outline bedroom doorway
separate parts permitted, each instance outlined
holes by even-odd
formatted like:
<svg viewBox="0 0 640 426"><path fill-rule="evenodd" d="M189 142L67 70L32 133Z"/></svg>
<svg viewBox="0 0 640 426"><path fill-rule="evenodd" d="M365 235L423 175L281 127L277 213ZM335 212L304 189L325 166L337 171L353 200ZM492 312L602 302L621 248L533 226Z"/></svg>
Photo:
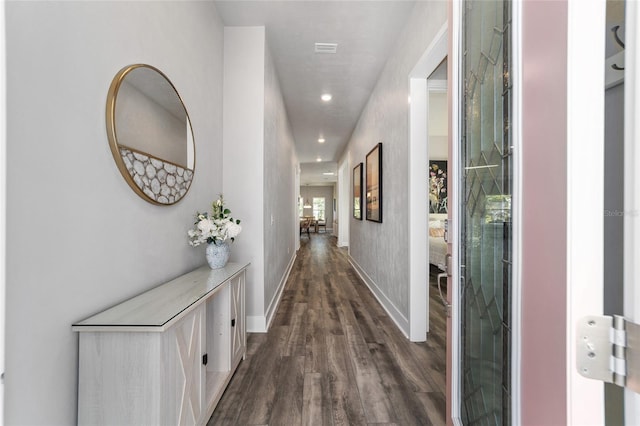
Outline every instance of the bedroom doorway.
<svg viewBox="0 0 640 426"><path fill-rule="evenodd" d="M445 223L448 217L448 160L449 156L448 133L447 58L445 58L427 78L427 160L428 168L427 172L428 190L429 276L429 296L430 304L433 300L432 293L437 292L435 300L447 307L446 293L448 246L445 237ZM431 307L429 319L429 324L443 321L438 317L440 311Z"/></svg>
<svg viewBox="0 0 640 426"><path fill-rule="evenodd" d="M409 184L408 192L409 210L409 226L411 230L409 237L409 335L410 340L414 342L427 341L430 328L429 279L429 266L428 221L429 209L428 160L429 143L428 128L428 100L429 96L428 79L445 59L448 52L448 27L445 23L440 29L430 44L416 63L409 75Z"/></svg>

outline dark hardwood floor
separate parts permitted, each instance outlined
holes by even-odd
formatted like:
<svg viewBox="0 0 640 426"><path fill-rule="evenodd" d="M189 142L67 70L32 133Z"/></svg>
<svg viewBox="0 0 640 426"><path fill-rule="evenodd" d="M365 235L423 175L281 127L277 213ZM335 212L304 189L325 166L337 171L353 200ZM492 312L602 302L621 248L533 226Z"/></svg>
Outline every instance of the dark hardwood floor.
<svg viewBox="0 0 640 426"><path fill-rule="evenodd" d="M249 334L247 357L242 361L207 425L445 425L445 355L446 323L442 306L433 293L430 298L431 318L429 338L427 343L411 343L405 338L349 264L346 250L335 247L336 239L328 234L302 235L301 247L287 283L275 317L268 334ZM430 284L430 294L435 290Z"/></svg>

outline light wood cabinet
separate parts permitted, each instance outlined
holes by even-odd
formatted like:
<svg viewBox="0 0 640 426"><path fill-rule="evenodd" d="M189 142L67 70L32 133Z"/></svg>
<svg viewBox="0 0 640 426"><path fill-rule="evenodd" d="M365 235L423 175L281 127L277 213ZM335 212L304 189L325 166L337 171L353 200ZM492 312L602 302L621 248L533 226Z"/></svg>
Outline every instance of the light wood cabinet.
<svg viewBox="0 0 640 426"><path fill-rule="evenodd" d="M156 425L175 424L185 425L205 424L211 415L231 377L246 352L245 303L245 280L247 264L230 263L224 268L212 271L208 266L202 267L73 325L72 330L79 332L79 363L78 424Z"/></svg>

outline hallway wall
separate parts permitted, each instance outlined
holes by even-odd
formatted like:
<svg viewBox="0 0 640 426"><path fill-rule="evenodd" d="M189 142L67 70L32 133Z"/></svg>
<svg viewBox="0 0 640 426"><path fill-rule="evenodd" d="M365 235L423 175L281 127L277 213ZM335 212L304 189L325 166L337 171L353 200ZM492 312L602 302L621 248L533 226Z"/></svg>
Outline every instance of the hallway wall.
<svg viewBox="0 0 640 426"><path fill-rule="evenodd" d="M233 245L232 259L242 259L251 262L247 272L247 331L264 333L284 285L287 273L294 260L297 234L293 224L297 223L295 176L298 163L291 130L283 100L279 81L266 40L265 27L225 27L223 129L224 191L232 209L242 221L243 232Z"/></svg>
<svg viewBox="0 0 640 426"><path fill-rule="evenodd" d="M447 2L417 2L392 54L387 63L343 153L341 162L350 151L351 157L350 171L359 162L365 162L366 154L380 141L383 145L383 223L350 219L350 258L369 285L404 332L408 335L409 297L409 272L408 183L408 159L409 74L419 59L447 19Z"/></svg>
<svg viewBox="0 0 640 426"><path fill-rule="evenodd" d="M7 67L7 228L5 425L67 425L76 424L77 398L78 339L70 325L99 311L204 264L204 247L191 248L185 232L192 226L195 212L206 210L222 188L222 24L212 2L82 2L48 1L44 2L6 2ZM118 171L107 143L105 115L107 93L113 77L123 66L144 62L158 67L170 78L184 101L192 122L196 147L196 171L192 186L185 198L174 206L158 207L143 200L132 191Z"/></svg>
<svg viewBox="0 0 640 426"><path fill-rule="evenodd" d="M276 71L269 47L268 41L265 46L265 75L264 160L264 179L263 183L264 197L265 285L264 294L265 314L267 322L274 315L280 294L283 289L288 271L295 257L298 221L297 204L296 171L298 164L293 135L285 107L278 75Z"/></svg>

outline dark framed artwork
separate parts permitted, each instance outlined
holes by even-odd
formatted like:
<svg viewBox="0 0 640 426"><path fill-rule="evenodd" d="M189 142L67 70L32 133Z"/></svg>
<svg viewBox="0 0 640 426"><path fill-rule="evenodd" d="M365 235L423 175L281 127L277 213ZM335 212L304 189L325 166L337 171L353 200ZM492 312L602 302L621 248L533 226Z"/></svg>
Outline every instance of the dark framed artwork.
<svg viewBox="0 0 640 426"><path fill-rule="evenodd" d="M429 196L429 213L448 213L447 173L447 161L437 161L431 160L429 163L429 174L428 178Z"/></svg>
<svg viewBox="0 0 640 426"><path fill-rule="evenodd" d="M383 198L382 185L382 143L378 143L366 156L366 220L382 223L382 202Z"/></svg>
<svg viewBox="0 0 640 426"><path fill-rule="evenodd" d="M362 220L362 187L363 163L359 163L353 170L353 217L356 219Z"/></svg>

